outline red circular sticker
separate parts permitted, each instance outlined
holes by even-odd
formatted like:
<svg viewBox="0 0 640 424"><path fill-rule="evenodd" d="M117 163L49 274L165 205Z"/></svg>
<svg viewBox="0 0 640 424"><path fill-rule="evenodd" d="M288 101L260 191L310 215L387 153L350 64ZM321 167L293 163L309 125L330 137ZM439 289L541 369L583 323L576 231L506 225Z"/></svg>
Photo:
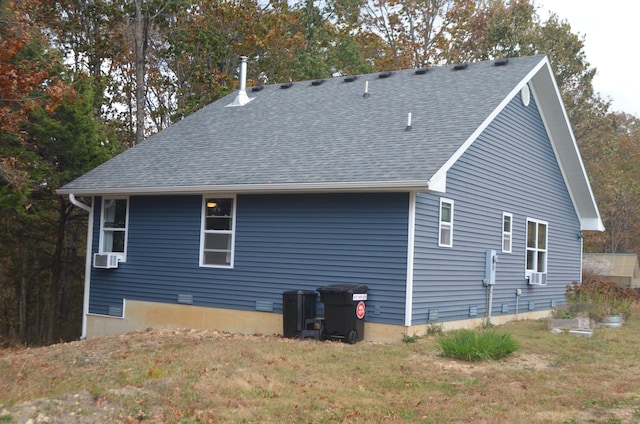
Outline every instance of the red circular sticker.
<svg viewBox="0 0 640 424"><path fill-rule="evenodd" d="M361 301L357 304L356 311L356 315L358 319L363 319L365 315L365 305L363 301Z"/></svg>

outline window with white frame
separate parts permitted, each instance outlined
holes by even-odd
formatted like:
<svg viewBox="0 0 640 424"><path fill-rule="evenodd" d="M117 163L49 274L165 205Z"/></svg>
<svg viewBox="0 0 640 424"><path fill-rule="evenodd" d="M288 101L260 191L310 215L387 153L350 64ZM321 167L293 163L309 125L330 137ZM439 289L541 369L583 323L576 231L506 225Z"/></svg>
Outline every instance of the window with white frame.
<svg viewBox="0 0 640 424"><path fill-rule="evenodd" d="M502 225L502 253L511 253L512 247L512 225L513 217L511 213L503 212Z"/></svg>
<svg viewBox="0 0 640 424"><path fill-rule="evenodd" d="M438 245L442 247L452 247L453 243L453 222L454 204L453 200L442 198L440 200L439 234Z"/></svg>
<svg viewBox="0 0 640 424"><path fill-rule="evenodd" d="M100 240L100 253L114 253L119 255L121 261L125 261L126 257L128 221L128 198L103 198L102 203L102 208Z"/></svg>
<svg viewBox="0 0 640 424"><path fill-rule="evenodd" d="M201 266L220 267L225 267L229 268L233 266L235 214L234 198L218 197L209 197L205 196L203 199L203 208L200 262Z"/></svg>
<svg viewBox="0 0 640 424"><path fill-rule="evenodd" d="M547 273L547 255L548 225L546 222L527 218L527 233L526 238L527 242L526 249L526 269L527 273L532 272Z"/></svg>

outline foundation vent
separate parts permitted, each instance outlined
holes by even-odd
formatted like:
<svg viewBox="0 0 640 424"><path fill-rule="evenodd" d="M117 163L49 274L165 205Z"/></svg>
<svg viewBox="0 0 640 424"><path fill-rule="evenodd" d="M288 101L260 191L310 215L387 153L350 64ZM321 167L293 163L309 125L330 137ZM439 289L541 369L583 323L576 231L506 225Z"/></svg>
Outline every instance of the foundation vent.
<svg viewBox="0 0 640 424"><path fill-rule="evenodd" d="M428 313L428 321L430 322L434 322L438 321L439 317L438 309L430 309Z"/></svg>
<svg viewBox="0 0 640 424"><path fill-rule="evenodd" d="M122 317L123 315L123 310L122 306L109 306L108 311L108 315L111 316Z"/></svg>
<svg viewBox="0 0 640 424"><path fill-rule="evenodd" d="M189 294L178 294L178 298L177 300L179 304L193 304L193 295Z"/></svg>
<svg viewBox="0 0 640 424"><path fill-rule="evenodd" d="M256 300L256 311L269 312L273 312L274 307L273 306L273 302L264 300Z"/></svg>

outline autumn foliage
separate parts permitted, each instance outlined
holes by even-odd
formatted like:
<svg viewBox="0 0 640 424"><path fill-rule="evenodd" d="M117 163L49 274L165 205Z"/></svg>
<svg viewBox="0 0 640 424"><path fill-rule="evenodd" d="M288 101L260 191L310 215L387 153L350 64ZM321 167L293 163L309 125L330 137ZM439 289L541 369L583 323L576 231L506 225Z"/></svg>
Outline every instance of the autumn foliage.
<svg viewBox="0 0 640 424"><path fill-rule="evenodd" d="M552 14L545 22L538 17L534 0L329 0L325 1L241 0L0 0L0 223L0 342L45 343L77 337L81 311L86 214L55 193L57 188L129 146L237 89L239 55L249 56L249 85L267 84L534 54L546 54L550 59L607 231L584 236L586 251L640 252L640 173L639 169L640 118L610 111L608 102L593 91L592 81L596 71L585 58L583 38L573 32L569 23Z"/></svg>
<svg viewBox="0 0 640 424"><path fill-rule="evenodd" d="M4 5L3 15L6 20L0 28L0 130L7 133L17 133L23 123L37 106L44 105L47 111L52 111L59 101L66 88L62 82L51 74L54 63L50 59L45 51L46 47L46 41L40 29L29 17L25 7L30 3L8 0Z"/></svg>

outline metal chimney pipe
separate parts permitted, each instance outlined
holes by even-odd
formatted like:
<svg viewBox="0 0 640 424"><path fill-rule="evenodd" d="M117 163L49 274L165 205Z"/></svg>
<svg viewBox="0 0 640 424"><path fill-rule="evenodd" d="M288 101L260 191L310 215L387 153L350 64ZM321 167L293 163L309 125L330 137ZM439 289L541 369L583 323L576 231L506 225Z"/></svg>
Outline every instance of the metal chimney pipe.
<svg viewBox="0 0 640 424"><path fill-rule="evenodd" d="M244 56L240 56L240 86L237 95L232 103L228 104L226 107L232 107L243 106L253 100L253 98L249 98L246 92L247 68L247 63L248 57Z"/></svg>
<svg viewBox="0 0 640 424"><path fill-rule="evenodd" d="M240 56L240 91L246 91L247 67L247 63L248 57L246 56Z"/></svg>

